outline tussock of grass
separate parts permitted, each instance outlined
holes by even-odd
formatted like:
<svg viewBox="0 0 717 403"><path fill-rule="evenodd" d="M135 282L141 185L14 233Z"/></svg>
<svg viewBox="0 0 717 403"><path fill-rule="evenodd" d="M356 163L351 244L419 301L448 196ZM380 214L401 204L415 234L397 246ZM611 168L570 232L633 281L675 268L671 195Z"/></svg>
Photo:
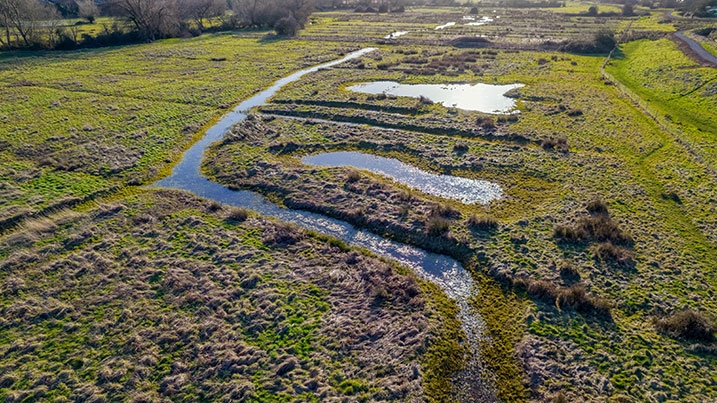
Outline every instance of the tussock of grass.
<svg viewBox="0 0 717 403"><path fill-rule="evenodd" d="M634 242L632 237L619 228L618 224L610 217L605 203L598 200L591 200L586 207L590 215L579 217L577 221L574 225L555 225L553 236L562 242L578 243L585 242L602 242L620 245L630 246Z"/></svg>
<svg viewBox="0 0 717 403"><path fill-rule="evenodd" d="M550 281L545 280L517 279L513 283L519 288L523 288L531 297L553 305L559 308L569 308L587 316L607 320L611 320L611 304L606 300L597 296L588 294L584 284L580 283L574 284L568 287L560 287Z"/></svg>
<svg viewBox="0 0 717 403"><path fill-rule="evenodd" d="M681 338L686 340L695 341L711 342L715 340L715 332L717 332L717 328L712 321L703 314L692 309L686 309L655 320L655 325L657 330L673 337Z"/></svg>
<svg viewBox="0 0 717 403"><path fill-rule="evenodd" d="M494 230L498 228L499 224L498 220L494 217L489 215L472 215L468 218L467 223L469 227L477 230L486 231Z"/></svg>

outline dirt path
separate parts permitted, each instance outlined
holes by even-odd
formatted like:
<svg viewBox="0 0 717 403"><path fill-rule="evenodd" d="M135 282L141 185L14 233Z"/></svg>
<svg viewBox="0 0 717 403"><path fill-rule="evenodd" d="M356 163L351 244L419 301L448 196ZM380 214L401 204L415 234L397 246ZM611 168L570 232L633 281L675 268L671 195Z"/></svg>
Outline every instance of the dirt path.
<svg viewBox="0 0 717 403"><path fill-rule="evenodd" d="M686 55L702 64L704 64L717 69L717 58L702 47L700 43L688 37L683 34L684 31L673 33L673 37L677 39L681 49Z"/></svg>

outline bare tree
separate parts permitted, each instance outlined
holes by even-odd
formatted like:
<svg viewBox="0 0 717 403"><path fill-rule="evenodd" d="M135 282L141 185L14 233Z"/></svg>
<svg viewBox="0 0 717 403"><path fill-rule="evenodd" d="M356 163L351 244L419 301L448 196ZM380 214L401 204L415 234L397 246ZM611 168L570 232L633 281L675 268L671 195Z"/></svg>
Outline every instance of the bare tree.
<svg viewBox="0 0 717 403"><path fill-rule="evenodd" d="M210 18L217 17L223 15L226 9L227 4L225 0L180 0L178 5L181 12L182 19L190 19L196 23L197 27L200 31L204 31L204 20Z"/></svg>
<svg viewBox="0 0 717 403"><path fill-rule="evenodd" d="M232 5L232 9L242 23L250 27L259 27L262 25L260 21L260 16L263 12L266 2L261 0L233 0L231 4Z"/></svg>
<svg viewBox="0 0 717 403"><path fill-rule="evenodd" d="M47 45L52 49L56 44L61 35L62 28L60 26L61 20L61 16L57 9L53 7L48 7L46 6L41 14L42 18L41 26L46 33L47 39Z"/></svg>
<svg viewBox="0 0 717 403"><path fill-rule="evenodd" d="M99 15L99 9L97 5L94 0L77 0L76 2L78 9L78 17L85 19L92 24Z"/></svg>
<svg viewBox="0 0 717 403"><path fill-rule="evenodd" d="M53 20L57 14L53 7L37 0L0 0L0 21L3 25L5 37L5 46L9 47L12 41L11 35L15 36L17 43L21 40L24 46L31 46L39 41L37 36L41 26L49 20Z"/></svg>
<svg viewBox="0 0 717 403"><path fill-rule="evenodd" d="M139 33L147 39L152 41L160 38L172 36L178 29L179 23L176 12L177 10L176 1L170 0L113 0L112 6L132 24L135 26Z"/></svg>
<svg viewBox="0 0 717 403"><path fill-rule="evenodd" d="M272 27L281 19L291 17L297 21L302 28L314 8L314 0L232 0L232 9L239 18L243 25L251 27Z"/></svg>

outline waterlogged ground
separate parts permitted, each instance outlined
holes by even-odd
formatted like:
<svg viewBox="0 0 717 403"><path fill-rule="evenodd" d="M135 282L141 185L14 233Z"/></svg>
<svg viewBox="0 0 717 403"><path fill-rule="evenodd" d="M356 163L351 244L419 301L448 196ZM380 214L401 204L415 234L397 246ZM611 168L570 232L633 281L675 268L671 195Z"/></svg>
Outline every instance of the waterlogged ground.
<svg viewBox="0 0 717 403"><path fill-rule="evenodd" d="M428 47L400 48L384 48L360 61L321 72L286 87L261 112L284 115L292 118L256 117L239 126L208 158L205 172L225 184L259 191L288 207L317 211L361 225L383 234L457 256L471 255L480 258L479 270L520 287L528 281L528 296L534 301L526 318L527 332L515 346L533 397L562 395L582 401L608 396L647 400L668 399L698 401L715 396L709 369L715 365L710 344L677 340L656 331L652 320L690 306L713 318L715 273L709 263L714 257L713 186L706 167L595 75L603 58L532 52L471 53L450 77L451 81L475 80L473 68L478 65L482 71L481 82L519 82L527 84L513 94L522 113L515 119L486 121L486 115L415 102L411 98L354 94L343 89L347 83L386 80L405 82L446 82L446 74L412 76L416 71L467 52ZM344 168L312 167L299 161L304 155L351 150L386 157L432 172L485 179L500 183L507 196L486 208L454 203L415 192L368 172ZM590 217L588 202L597 198L605 200L617 247L610 249L602 236L566 243L554 229L579 225ZM565 305L565 292L573 292L583 286L593 298L587 307ZM609 320L595 313L603 303L611 307ZM668 172L690 175L694 181L688 185ZM496 218L498 225L481 224L486 215ZM629 234L629 242L619 240L620 233Z"/></svg>
<svg viewBox="0 0 717 403"><path fill-rule="evenodd" d="M180 41L168 41L147 45L85 51L66 54L7 53L0 56L0 85L2 96L0 107L0 226L5 226L32 214L54 208L73 205L123 186L142 184L157 176L201 133L203 125L232 105L295 70L335 58L337 52L342 52L341 45L296 42L288 51L279 43L260 44L256 39L240 39L227 34ZM236 80L242 76L254 78L250 80ZM235 84L227 88L227 81Z"/></svg>
<svg viewBox="0 0 717 403"><path fill-rule="evenodd" d="M372 233L452 256L470 271L479 291L466 303L486 321L480 355L502 401L715 401L715 342L659 332L656 321L688 307L715 321L717 218L713 133L717 132L709 115L712 75L682 55L662 33L697 27L700 21L667 22L664 10L635 9L648 15L630 18L580 15L592 4L571 2L558 9L483 9L471 16L468 8L409 9L404 13L316 13L298 40L278 40L253 32L90 51L44 54L5 54L0 57L0 217L3 223L0 253L0 396L9 401L66 398L74 400L209 400L217 396L262 400L476 400L470 388L454 389L466 352L458 307L436 288L396 266L293 227L176 192L145 192L134 187L162 176L214 117L288 73L347 54L363 42L380 49L352 62L313 73L288 86L211 149L202 167L208 177L230 188L256 190L281 206L338 217ZM393 159L424 172L500 184L504 196L487 204L468 204L418 191L365 169L305 165L302 156L351 151ZM473 112L409 97L351 92L351 84L388 80L408 85L525 84L507 94L521 114L508 115ZM623 29L632 26L624 44L607 70L681 129L666 133L598 73L604 57L553 52L563 40L579 40L604 27ZM111 192L103 204L87 202L72 210L21 222L27 216L81 203ZM600 5L600 12L620 12L620 7Z"/></svg>

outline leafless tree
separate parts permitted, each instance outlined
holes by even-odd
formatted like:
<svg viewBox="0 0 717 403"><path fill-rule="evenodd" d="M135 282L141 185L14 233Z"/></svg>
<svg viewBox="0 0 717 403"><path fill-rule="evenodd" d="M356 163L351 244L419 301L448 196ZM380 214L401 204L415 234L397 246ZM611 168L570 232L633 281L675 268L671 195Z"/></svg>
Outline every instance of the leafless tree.
<svg viewBox="0 0 717 403"><path fill-rule="evenodd" d="M207 19L223 15L226 9L227 4L225 0L179 0L178 6L181 11L182 19L189 19L195 22L200 31L204 31L204 20Z"/></svg>
<svg viewBox="0 0 717 403"><path fill-rule="evenodd" d="M232 0L232 9L245 26L254 27L272 27L282 18L292 17L303 27L314 7L314 0Z"/></svg>
<svg viewBox="0 0 717 403"><path fill-rule="evenodd" d="M3 43L6 47L10 47L12 42L12 36L15 36L15 42L22 40L22 44L29 47L39 42L38 36L41 26L49 24L53 24L57 17L57 12L52 6L38 0L0 0L0 23L2 24L4 32L4 38Z"/></svg>
<svg viewBox="0 0 717 403"><path fill-rule="evenodd" d="M78 17L85 19L90 23L94 23L95 19L99 16L99 9L97 5L94 0L77 0L76 2L78 9Z"/></svg>
<svg viewBox="0 0 717 403"><path fill-rule="evenodd" d="M160 38L172 36L178 29L179 22L177 12L177 2L173 0L113 0L112 6L132 24L135 26L139 33L147 39L152 41Z"/></svg>

